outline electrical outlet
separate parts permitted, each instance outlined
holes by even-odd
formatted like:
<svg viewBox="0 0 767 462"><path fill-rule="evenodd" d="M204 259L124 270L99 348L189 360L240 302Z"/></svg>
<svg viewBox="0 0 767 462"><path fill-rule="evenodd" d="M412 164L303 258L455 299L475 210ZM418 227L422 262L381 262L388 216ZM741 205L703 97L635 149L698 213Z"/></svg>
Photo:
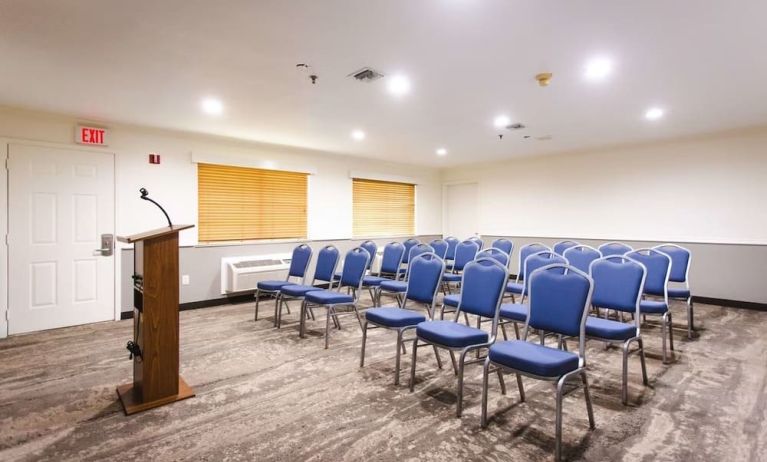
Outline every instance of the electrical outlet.
<svg viewBox="0 0 767 462"><path fill-rule="evenodd" d="M182 275L182 285L189 285L190 283L190 279L189 275Z"/></svg>

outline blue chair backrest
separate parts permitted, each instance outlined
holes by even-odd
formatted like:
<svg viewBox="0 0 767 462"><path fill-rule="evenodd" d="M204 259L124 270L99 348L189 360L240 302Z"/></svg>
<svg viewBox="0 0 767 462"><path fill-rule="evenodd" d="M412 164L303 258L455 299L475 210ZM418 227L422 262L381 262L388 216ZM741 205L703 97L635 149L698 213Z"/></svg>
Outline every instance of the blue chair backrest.
<svg viewBox="0 0 767 462"><path fill-rule="evenodd" d="M634 250L632 247L622 243L618 242L609 242L599 246L598 250L602 253L603 256L619 255L623 255Z"/></svg>
<svg viewBox="0 0 767 462"><path fill-rule="evenodd" d="M448 247L448 243L445 241L440 239L436 239L431 241L429 245L434 249L434 253L441 259L446 258Z"/></svg>
<svg viewBox="0 0 767 462"><path fill-rule="evenodd" d="M566 240L564 241L560 241L554 244L553 249L554 252L560 255L564 255L564 252L568 249L580 245L576 241Z"/></svg>
<svg viewBox="0 0 767 462"><path fill-rule="evenodd" d="M585 245L576 245L576 246L568 248L562 255L567 261L569 265L573 266L587 274L589 273L590 263L602 257L601 253L592 247Z"/></svg>
<svg viewBox="0 0 767 462"><path fill-rule="evenodd" d="M486 258L486 257L495 259L505 267L508 267L509 259L509 255L502 250L492 247L481 251L477 253L475 259Z"/></svg>
<svg viewBox="0 0 767 462"><path fill-rule="evenodd" d="M409 261L417 257L422 254L427 253L435 253L433 248L427 244L421 243L412 247L410 250Z"/></svg>
<svg viewBox="0 0 767 462"><path fill-rule="evenodd" d="M401 265L405 253L405 249L404 245L398 242L391 242L384 247L383 252L380 272L387 274L394 274L396 275Z"/></svg>
<svg viewBox="0 0 767 462"><path fill-rule="evenodd" d="M524 264L524 268L525 274L532 274L532 272L540 268L553 264L567 265L566 259L550 250L539 251L528 256ZM529 281L525 280L523 291L523 296L527 295L529 291ZM559 269L564 273L564 269Z"/></svg>
<svg viewBox="0 0 767 462"><path fill-rule="evenodd" d="M691 254L689 250L675 244L662 244L653 248L668 255L671 259L671 271L669 280L675 282L687 282Z"/></svg>
<svg viewBox="0 0 767 462"><path fill-rule="evenodd" d="M646 276L644 288L644 293L647 294L666 297L667 293L667 288L671 266L671 258L663 252L648 248L635 250L624 255L646 266Z"/></svg>
<svg viewBox="0 0 767 462"><path fill-rule="evenodd" d="M303 278L306 274L307 269L312 255L312 250L307 244L301 244L293 249L288 275L290 276Z"/></svg>
<svg viewBox="0 0 767 462"><path fill-rule="evenodd" d="M363 278L368 266L370 255L367 250L361 247L357 247L347 252L344 259L344 264L339 287L347 287L360 288L362 283Z"/></svg>
<svg viewBox="0 0 767 462"><path fill-rule="evenodd" d="M496 260L491 258L483 258L469 262L464 268L461 285L462 289L458 311L492 319L497 316L508 278L508 270Z"/></svg>
<svg viewBox="0 0 767 462"><path fill-rule="evenodd" d="M455 258L455 253L457 245L460 243L460 240L454 237L451 236L444 239L448 244L448 249L446 254L446 258L451 260Z"/></svg>
<svg viewBox="0 0 767 462"><path fill-rule="evenodd" d="M403 259L403 263L408 263L410 255L410 251L412 248L420 243L417 239L416 239L411 238L404 241L403 244L405 251Z"/></svg>
<svg viewBox="0 0 767 462"><path fill-rule="evenodd" d="M478 248L478 250L481 250L482 249L484 244L482 240L478 237L474 236L470 237L467 240L471 241L477 244Z"/></svg>
<svg viewBox="0 0 767 462"><path fill-rule="evenodd" d="M594 286L592 298L592 305L601 308L607 308L627 312L637 312L645 281L646 270L642 264L624 256L607 256L591 262L590 273Z"/></svg>
<svg viewBox="0 0 767 462"><path fill-rule="evenodd" d="M410 263L409 276L406 293L406 299L422 303L433 304L438 290L445 267L444 261L436 255L432 253L425 253L414 258Z"/></svg>
<svg viewBox="0 0 767 462"><path fill-rule="evenodd" d="M491 247L499 249L511 256L513 249L513 242L505 238L499 238L492 242Z"/></svg>
<svg viewBox="0 0 767 462"><path fill-rule="evenodd" d="M335 273L340 254L338 249L332 245L328 245L321 249L318 255L315 271L314 278L316 280L326 281L331 282Z"/></svg>
<svg viewBox="0 0 767 462"><path fill-rule="evenodd" d="M550 248L540 243L532 243L523 246L520 248L519 257L519 270L518 279L522 281L525 277L525 262L528 257L533 254L538 252L545 251L550 251Z"/></svg>
<svg viewBox="0 0 767 462"><path fill-rule="evenodd" d="M470 240L466 240L458 244L456 248L455 257L453 267L454 270L460 271L464 269L465 265L474 260L479 249L478 244Z"/></svg>
<svg viewBox="0 0 767 462"><path fill-rule="evenodd" d="M370 255L370 259L366 269L370 269L370 268L374 261L376 257L377 253L377 244L371 240L367 240L360 244L360 248L361 247L367 250Z"/></svg>
<svg viewBox="0 0 767 462"><path fill-rule="evenodd" d="M566 264L553 264L538 269L530 273L530 295L528 321L527 325L532 328L568 336L581 336L584 331L586 315L590 305L593 285L590 277L579 270Z"/></svg>

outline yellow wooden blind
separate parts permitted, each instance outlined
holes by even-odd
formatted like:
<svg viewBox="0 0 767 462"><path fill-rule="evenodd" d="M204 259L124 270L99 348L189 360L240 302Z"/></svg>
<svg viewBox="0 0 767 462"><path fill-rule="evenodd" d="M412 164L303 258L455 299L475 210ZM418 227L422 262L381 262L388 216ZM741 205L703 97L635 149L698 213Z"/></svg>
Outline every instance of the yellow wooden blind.
<svg viewBox="0 0 767 462"><path fill-rule="evenodd" d="M198 168L198 186L199 240L203 242L287 238L305 238L307 233L307 174L290 172L207 164L199 163Z"/></svg>
<svg viewBox="0 0 767 462"><path fill-rule="evenodd" d="M394 235L414 235L415 197L415 185L409 184L354 178L353 183L353 233L355 237L389 236Z"/></svg>

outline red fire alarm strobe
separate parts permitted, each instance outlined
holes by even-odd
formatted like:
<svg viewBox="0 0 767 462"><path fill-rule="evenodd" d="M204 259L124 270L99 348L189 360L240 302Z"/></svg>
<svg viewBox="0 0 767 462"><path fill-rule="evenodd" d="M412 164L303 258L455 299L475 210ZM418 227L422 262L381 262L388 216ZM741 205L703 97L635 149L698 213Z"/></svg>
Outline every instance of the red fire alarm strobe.
<svg viewBox="0 0 767 462"><path fill-rule="evenodd" d="M150 153L149 156L149 163L152 164L160 164L160 155L155 153Z"/></svg>

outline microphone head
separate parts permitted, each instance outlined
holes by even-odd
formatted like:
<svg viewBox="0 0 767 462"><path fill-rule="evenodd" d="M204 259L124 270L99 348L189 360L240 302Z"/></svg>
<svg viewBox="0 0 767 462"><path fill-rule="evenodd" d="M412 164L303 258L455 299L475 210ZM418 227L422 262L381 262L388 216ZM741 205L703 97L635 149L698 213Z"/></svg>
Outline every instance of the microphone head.
<svg viewBox="0 0 767 462"><path fill-rule="evenodd" d="M141 198L144 198L148 196L148 192L144 187L140 188Z"/></svg>

